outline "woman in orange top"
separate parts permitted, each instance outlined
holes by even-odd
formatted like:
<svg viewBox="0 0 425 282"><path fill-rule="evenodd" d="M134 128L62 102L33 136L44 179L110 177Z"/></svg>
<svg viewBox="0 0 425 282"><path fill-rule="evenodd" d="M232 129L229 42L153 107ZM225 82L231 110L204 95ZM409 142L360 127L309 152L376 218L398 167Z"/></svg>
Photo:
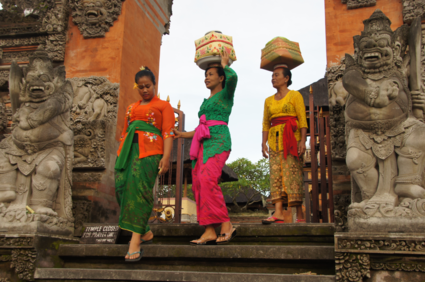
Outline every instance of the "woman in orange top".
<svg viewBox="0 0 425 282"><path fill-rule="evenodd" d="M169 168L169 160L172 147L174 120L175 122L174 111L169 103L161 100L155 95L155 75L147 67L143 69L137 73L135 79L135 85L142 99L132 104L127 108L125 123L121 138L117 161L115 167L115 179L116 197L121 209L119 220L119 225L121 229L132 231L132 238L129 244L129 251L125 257L126 261L139 261L142 256L141 243L147 244L152 243L153 234L148 224L148 220L151 214L154 200L153 195L153 189L157 175L166 173Z"/></svg>

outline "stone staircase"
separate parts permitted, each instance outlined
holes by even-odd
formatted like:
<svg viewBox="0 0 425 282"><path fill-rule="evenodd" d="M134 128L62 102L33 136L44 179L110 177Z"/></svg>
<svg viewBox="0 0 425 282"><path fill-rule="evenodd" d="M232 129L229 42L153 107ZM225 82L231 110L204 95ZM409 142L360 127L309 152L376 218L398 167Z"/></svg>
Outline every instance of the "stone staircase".
<svg viewBox="0 0 425 282"><path fill-rule="evenodd" d="M203 228L195 224L160 224L151 226L155 235L154 244L143 246L144 254L141 261L134 263L128 263L124 262L124 256L128 249L127 243L131 234L123 231L116 245L62 244L58 250L58 255L61 261L60 267L52 268L46 268L38 267L35 272L35 281L205 281L209 282L222 281L265 281L269 282L278 281L335 281L334 232L334 224L286 224L265 226L260 224L236 224L238 234L230 244L211 246L192 246L187 243L191 240L197 238L203 233Z"/></svg>

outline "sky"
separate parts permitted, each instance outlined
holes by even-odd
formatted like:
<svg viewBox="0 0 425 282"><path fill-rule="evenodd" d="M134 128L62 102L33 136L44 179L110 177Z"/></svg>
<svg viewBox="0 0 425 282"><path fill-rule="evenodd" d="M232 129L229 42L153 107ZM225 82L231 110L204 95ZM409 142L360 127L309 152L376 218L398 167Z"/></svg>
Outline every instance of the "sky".
<svg viewBox="0 0 425 282"><path fill-rule="evenodd" d="M262 119L265 99L277 92L271 85L271 72L260 69L261 50L269 40L277 36L282 36L299 43L305 63L291 71L293 84L288 88L298 90L324 77L326 70L326 53L324 7L324 1L310 0L217 0L213 1L197 0L178 0L173 3L171 22L170 35L164 35L162 40L158 88L162 100L169 96L171 105L176 108L179 100L186 119L185 128L187 132L195 129L199 122L197 114L204 98L208 98L210 94L204 83L204 72L194 63L195 49L194 41L209 31L216 30L232 37L237 59L231 66L238 75L238 83L235 94L234 104L229 124L232 140L232 151L227 163L231 162L239 158L246 158L254 162L262 158L261 145Z"/></svg>

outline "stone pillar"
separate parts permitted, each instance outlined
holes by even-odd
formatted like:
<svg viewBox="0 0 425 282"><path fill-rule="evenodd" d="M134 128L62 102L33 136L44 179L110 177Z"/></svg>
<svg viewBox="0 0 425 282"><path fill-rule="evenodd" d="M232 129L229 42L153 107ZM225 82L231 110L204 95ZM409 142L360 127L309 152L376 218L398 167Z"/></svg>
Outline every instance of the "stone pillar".
<svg viewBox="0 0 425 282"><path fill-rule="evenodd" d="M128 105L140 99L137 91L133 89L135 74L141 66L148 66L158 79L161 40L163 35L168 33L171 11L171 0L126 1L122 0L105 1L103 8L108 11L107 16L102 19L90 8L92 15L74 0L70 0L71 7L64 64L67 69L67 77L74 86L75 96L72 114L76 148L73 176L73 196L77 235L81 232L82 222L99 223L118 223L119 208L115 198L114 179L114 166L120 137L124 122L125 111Z"/></svg>

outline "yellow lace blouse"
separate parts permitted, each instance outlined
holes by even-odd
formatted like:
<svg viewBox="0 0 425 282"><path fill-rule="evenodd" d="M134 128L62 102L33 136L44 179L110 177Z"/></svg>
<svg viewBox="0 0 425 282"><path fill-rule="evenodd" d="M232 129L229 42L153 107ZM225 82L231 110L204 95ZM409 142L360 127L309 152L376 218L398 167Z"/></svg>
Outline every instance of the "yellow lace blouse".
<svg viewBox="0 0 425 282"><path fill-rule="evenodd" d="M308 128L306 117L306 111L303 98L300 92L292 90L282 99L276 102L274 95L268 97L265 101L264 107L263 124L263 131L268 131L268 142L270 150L279 151L283 151L283 146L282 137L285 124L278 125L271 128L271 119L284 116L297 116L297 121L298 129L294 133L296 140L300 142L301 136L300 128ZM276 148L276 140L278 140L278 148ZM278 131L278 138L276 138Z"/></svg>

